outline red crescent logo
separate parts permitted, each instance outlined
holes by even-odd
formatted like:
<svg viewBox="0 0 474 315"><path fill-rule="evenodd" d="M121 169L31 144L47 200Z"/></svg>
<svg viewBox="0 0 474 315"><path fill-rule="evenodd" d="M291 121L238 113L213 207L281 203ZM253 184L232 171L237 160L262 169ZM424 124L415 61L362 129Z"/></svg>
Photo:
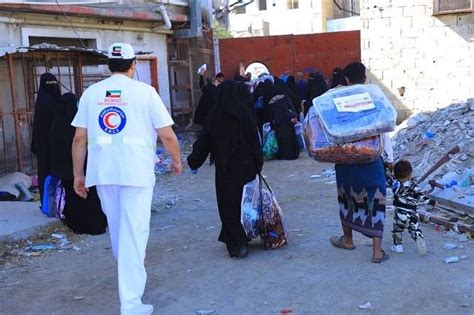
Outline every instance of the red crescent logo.
<svg viewBox="0 0 474 315"><path fill-rule="evenodd" d="M112 119L119 116L117 113L113 112L108 112L110 113L105 114L103 120L106 127L112 129L116 128L118 125L118 123L114 124L110 122L110 119Z"/></svg>

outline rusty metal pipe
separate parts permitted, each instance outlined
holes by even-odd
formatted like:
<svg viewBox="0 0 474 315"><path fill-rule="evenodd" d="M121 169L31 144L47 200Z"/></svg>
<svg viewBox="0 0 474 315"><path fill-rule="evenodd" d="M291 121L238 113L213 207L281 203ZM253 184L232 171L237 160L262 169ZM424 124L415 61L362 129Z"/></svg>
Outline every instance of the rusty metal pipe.
<svg viewBox="0 0 474 315"><path fill-rule="evenodd" d="M8 71L10 83L10 87L12 100L12 107L13 111L14 127L16 148L18 171L23 172L23 165L22 144L19 127L18 111L17 106L17 97L15 81L15 76L13 66L13 57L10 53L7 57L8 63Z"/></svg>

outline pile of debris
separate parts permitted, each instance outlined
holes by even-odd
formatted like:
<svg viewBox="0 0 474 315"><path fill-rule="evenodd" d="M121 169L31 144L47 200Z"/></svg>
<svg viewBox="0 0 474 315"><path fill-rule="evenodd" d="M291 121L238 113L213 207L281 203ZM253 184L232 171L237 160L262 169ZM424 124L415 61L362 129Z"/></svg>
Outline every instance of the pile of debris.
<svg viewBox="0 0 474 315"><path fill-rule="evenodd" d="M420 214L423 220L442 225L451 230L466 233L471 238L474 234L474 98L468 103L455 104L433 112L426 112L413 115L399 126L392 137L395 161L402 159L410 160L414 169L414 176L418 179L423 179L425 173L429 172L430 168L440 165L434 172L429 175L421 185L422 190L430 189L427 180L434 179L439 186L431 190L430 197L438 202L439 206L427 212L421 209ZM439 161L443 156L445 164ZM446 156L447 152L454 153Z"/></svg>
<svg viewBox="0 0 474 315"><path fill-rule="evenodd" d="M415 114L398 126L392 138L393 142L394 154L395 161L399 159L404 159L408 160L412 163L414 170L414 175L418 177L438 161L444 154L457 145L461 148L460 152L451 157L450 161L438 169L433 175L438 179L450 172L455 172L460 175L467 169L474 167L474 99L470 99L470 103L454 104L448 107L432 112L426 112Z"/></svg>
<svg viewBox="0 0 474 315"><path fill-rule="evenodd" d="M0 267L3 267L7 265L13 265L22 264L24 259L28 257L34 257L41 256L54 251L62 252L68 250L79 251L83 249L77 245L82 238L82 236L75 234L65 225L61 222L57 221L41 228L27 239L3 239L0 242Z"/></svg>

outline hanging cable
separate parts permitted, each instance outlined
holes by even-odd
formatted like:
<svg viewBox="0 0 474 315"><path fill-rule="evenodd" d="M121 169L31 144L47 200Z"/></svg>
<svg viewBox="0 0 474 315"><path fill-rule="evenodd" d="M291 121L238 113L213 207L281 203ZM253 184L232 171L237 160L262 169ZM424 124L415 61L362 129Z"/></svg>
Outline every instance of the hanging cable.
<svg viewBox="0 0 474 315"><path fill-rule="evenodd" d="M88 48L83 41L79 33L75 27L72 22L72 19L66 15L65 11L63 9L58 0L55 0L56 3L58 7L59 7L63 14L66 19L67 20L68 20L72 29L73 29L77 36L80 42L83 47L84 48Z"/></svg>
<svg viewBox="0 0 474 315"><path fill-rule="evenodd" d="M350 13L354 15L356 15L360 16L360 13L350 10L344 8L340 5L338 3L336 0L333 0L333 2L339 10ZM352 0L351 1L352 3Z"/></svg>

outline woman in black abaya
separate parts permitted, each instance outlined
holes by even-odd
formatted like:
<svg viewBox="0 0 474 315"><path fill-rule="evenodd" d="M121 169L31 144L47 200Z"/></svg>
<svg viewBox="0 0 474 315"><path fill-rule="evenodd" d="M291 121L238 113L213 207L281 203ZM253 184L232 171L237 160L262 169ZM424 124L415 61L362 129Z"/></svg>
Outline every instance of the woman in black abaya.
<svg viewBox="0 0 474 315"><path fill-rule="evenodd" d="M50 73L43 73L40 78L40 84L35 104L35 108L33 124L33 131L31 147L31 152L37 156L38 172L38 183L41 200L43 200L44 182L45 178L50 174L50 167L51 161L49 135L54 116L54 111L56 104L60 101L61 95L61 91L59 83L54 75Z"/></svg>
<svg viewBox="0 0 474 315"><path fill-rule="evenodd" d="M323 94L328 90L327 85L325 81L323 76L319 73L312 73L309 77L307 85L307 95L306 100L304 106L304 115L306 116L313 103L312 104L313 99Z"/></svg>
<svg viewBox="0 0 474 315"><path fill-rule="evenodd" d="M205 123L204 128L193 146L193 150L188 159L188 164L192 170L198 169L203 164L210 153L215 162L215 176L216 194L220 218L222 223L222 227L219 237L219 241L224 242L231 257L245 257L248 252L248 241L241 222L241 202L243 186L254 179L263 166L263 159L257 133L256 124L250 109L253 105L245 86L232 81L225 81L218 88L216 105L211 112Z"/></svg>
<svg viewBox="0 0 474 315"><path fill-rule="evenodd" d="M86 199L79 197L74 191L73 187L72 144L76 128L70 125L77 111L78 98L72 93L65 93L62 97L60 102L56 103L54 118L50 131L51 161L51 174L60 179L65 191L65 206L63 211L66 225L74 232L78 234L86 233L96 235L105 233L107 224L106 218L102 210L98 196L95 187L91 187Z"/></svg>
<svg viewBox="0 0 474 315"><path fill-rule="evenodd" d="M278 142L278 150L276 158L282 160L289 160L298 159L300 151L297 141L294 126L297 121L297 115L288 93L288 89L285 84L281 79L276 79L273 88L273 96L269 102L270 116L271 124Z"/></svg>

